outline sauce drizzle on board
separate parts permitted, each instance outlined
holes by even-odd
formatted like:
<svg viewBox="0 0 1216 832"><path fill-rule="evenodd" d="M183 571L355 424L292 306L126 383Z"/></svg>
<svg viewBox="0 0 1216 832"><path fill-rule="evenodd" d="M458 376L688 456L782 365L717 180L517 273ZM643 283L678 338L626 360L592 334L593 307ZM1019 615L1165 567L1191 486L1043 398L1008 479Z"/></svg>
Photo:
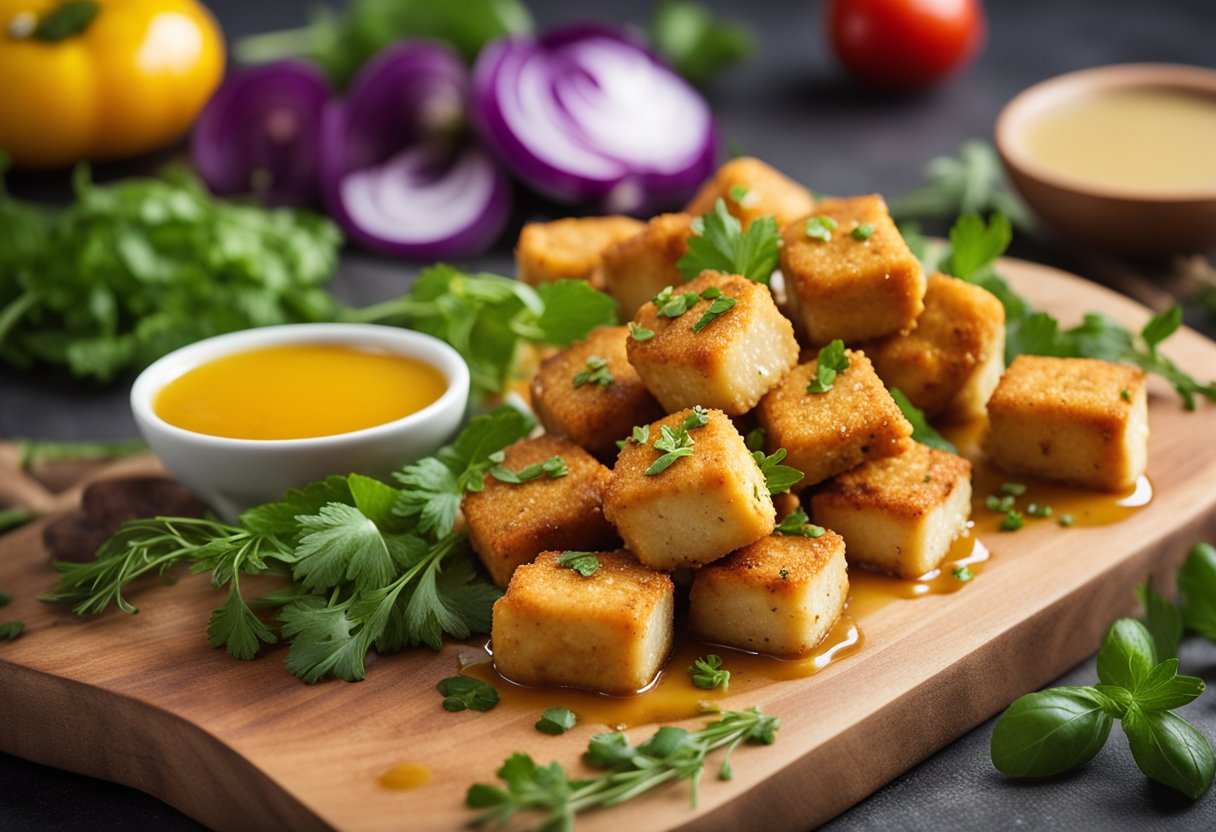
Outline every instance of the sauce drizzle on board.
<svg viewBox="0 0 1216 832"><path fill-rule="evenodd" d="M865 643L864 621L888 604L959 592L979 578L994 555L999 556L1001 537L1018 533L998 530L1005 513L988 510L986 496L999 493L1004 482L1024 485L1026 490L1014 499L1028 529L1037 523L1049 523L1057 533L1068 534L1071 530L1059 526L1059 516L1070 515L1073 526L1099 526L1118 522L1148 504L1154 491L1147 477L1141 477L1134 488L1122 493L1095 492L1006 474L985 463L979 445L986 426L982 420L947 429L961 454L973 460L972 518L964 532L958 536L940 567L916 579L904 579L852 568L846 612L812 652L790 660L701 642L688 636L677 619L677 632L672 654L655 682L633 696L610 696L574 688L522 686L501 675L494 667L490 645L461 651L461 673L494 685L505 705L540 714L549 707L566 707L575 712L581 722L602 725L621 731L630 726L692 718L728 696L769 684L809 676L859 652ZM728 691L697 689L684 669L709 652L722 656L724 669L731 671ZM1023 511L1031 504L1052 506L1051 517L1034 517Z"/></svg>

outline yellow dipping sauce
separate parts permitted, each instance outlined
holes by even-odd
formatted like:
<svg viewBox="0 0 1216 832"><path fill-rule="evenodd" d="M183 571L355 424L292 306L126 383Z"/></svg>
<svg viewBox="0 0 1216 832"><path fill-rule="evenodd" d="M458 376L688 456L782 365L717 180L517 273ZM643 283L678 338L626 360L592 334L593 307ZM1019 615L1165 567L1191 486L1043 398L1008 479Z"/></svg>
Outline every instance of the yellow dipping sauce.
<svg viewBox="0 0 1216 832"><path fill-rule="evenodd" d="M1216 187L1216 97L1179 90L1144 88L1105 91L1072 100L1041 113L1023 129L1027 155L1044 167L1067 177L1119 190L1164 193L1192 192Z"/></svg>
<svg viewBox="0 0 1216 832"><path fill-rule="evenodd" d="M336 435L385 424L421 410L438 399L448 387L445 377L431 364L394 354L331 344L296 344L251 350L232 354L196 367L167 384L155 397L154 412L168 423L198 433L237 439L280 440Z"/></svg>

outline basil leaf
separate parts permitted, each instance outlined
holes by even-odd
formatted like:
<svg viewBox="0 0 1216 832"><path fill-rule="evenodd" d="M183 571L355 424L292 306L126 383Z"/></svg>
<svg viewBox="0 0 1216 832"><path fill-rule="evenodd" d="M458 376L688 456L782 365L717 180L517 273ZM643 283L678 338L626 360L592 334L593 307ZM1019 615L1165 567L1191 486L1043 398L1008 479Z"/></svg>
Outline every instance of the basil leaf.
<svg viewBox="0 0 1216 832"><path fill-rule="evenodd" d="M1113 624L1097 657L1097 670L1099 678L1104 684L1120 686L1132 691L1136 690L1155 665L1155 648L1149 632L1140 622L1130 618L1121 618Z"/></svg>
<svg viewBox="0 0 1216 832"><path fill-rule="evenodd" d="M1134 698L1137 707L1144 710L1171 710L1182 706L1192 701L1200 695L1206 687L1204 681L1196 677L1177 675L1178 659L1172 658L1157 665L1134 692Z"/></svg>
<svg viewBox="0 0 1216 832"><path fill-rule="evenodd" d="M1183 630L1183 621L1180 609L1160 594L1154 591L1150 579L1148 583L1137 587L1137 594L1145 614L1145 625L1151 635L1158 660L1163 661L1177 656L1178 646Z"/></svg>
<svg viewBox="0 0 1216 832"><path fill-rule="evenodd" d="M1206 543L1200 543L1192 548L1178 575L1178 585L1182 598L1182 615L1186 626L1208 639L1216 642L1216 548Z"/></svg>
<svg viewBox="0 0 1216 832"><path fill-rule="evenodd" d="M1167 711L1143 711L1131 709L1121 723L1138 766L1149 778L1175 789L1194 800L1203 795L1211 786L1216 768L1216 759L1209 743L1195 728L1181 718Z"/></svg>
<svg viewBox="0 0 1216 832"><path fill-rule="evenodd" d="M1029 694L1021 697L1012 704L999 719L994 729L991 742L991 757L997 769L1008 775L1038 777L1054 775L1073 768L1093 758L1106 742L1113 723L1112 717L1105 709L1102 695L1090 688L1076 687L1062 687Z"/></svg>

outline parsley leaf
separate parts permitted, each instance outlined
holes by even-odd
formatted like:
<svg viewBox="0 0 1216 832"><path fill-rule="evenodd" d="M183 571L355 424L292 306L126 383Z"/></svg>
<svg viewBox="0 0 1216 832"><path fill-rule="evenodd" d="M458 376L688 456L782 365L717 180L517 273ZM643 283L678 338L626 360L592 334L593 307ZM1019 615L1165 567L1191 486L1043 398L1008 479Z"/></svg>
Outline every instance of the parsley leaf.
<svg viewBox="0 0 1216 832"><path fill-rule="evenodd" d="M724 200L718 198L713 211L693 221L694 235L688 239L688 251L677 261L677 267L686 280L691 280L707 270L739 275L760 283L767 285L778 263L780 236L775 219L770 216L754 219L743 233L741 222L728 211Z"/></svg>
<svg viewBox="0 0 1216 832"><path fill-rule="evenodd" d="M694 441L683 425L673 430L670 426L662 425L660 429L660 438L655 440L653 447L657 450L666 452L658 458L643 472L647 476L655 476L666 470L676 461L680 458L690 456L694 453Z"/></svg>
<svg viewBox="0 0 1216 832"><path fill-rule="evenodd" d="M754 452L763 450L766 440L766 433L763 428L757 427L748 432L745 438L745 445L749 451Z"/></svg>
<svg viewBox="0 0 1216 832"><path fill-rule="evenodd" d="M647 341L653 338L655 334L653 330L643 327L631 321L627 325L630 337L637 341L642 342Z"/></svg>
<svg viewBox="0 0 1216 832"><path fill-rule="evenodd" d="M974 575L967 564L954 568L951 573L953 577L962 582L967 582L973 579Z"/></svg>
<svg viewBox="0 0 1216 832"><path fill-rule="evenodd" d="M833 237L832 233L838 226L837 221L831 217L826 215L816 215L807 219L805 223L805 233L807 237L825 242L831 241Z"/></svg>
<svg viewBox="0 0 1216 832"><path fill-rule="evenodd" d="M592 355L585 362L587 369L579 372L573 377L573 387L578 388L587 384L593 384L606 387L614 384L614 378L608 366L608 360L600 356Z"/></svg>
<svg viewBox="0 0 1216 832"><path fill-rule="evenodd" d="M17 620L8 620L10 621L0 622L0 641L13 641L24 633L24 622Z"/></svg>
<svg viewBox="0 0 1216 832"><path fill-rule="evenodd" d="M857 241L863 242L869 239L875 231L874 225L869 223L861 223L852 230L851 235Z"/></svg>
<svg viewBox="0 0 1216 832"><path fill-rule="evenodd" d="M540 719L536 722L534 727L540 732L552 735L559 735L573 728L577 723L577 717L575 713L567 708L561 707L553 707L545 710Z"/></svg>
<svg viewBox="0 0 1216 832"><path fill-rule="evenodd" d="M652 302L656 307L659 316L673 319L682 316L689 308L697 303L701 296L694 292L687 292L679 294L674 294L673 287L667 286L658 294L652 298Z"/></svg>
<svg viewBox="0 0 1216 832"><path fill-rule="evenodd" d="M424 545L420 539L411 536L386 534L365 514L356 507L340 503L329 503L316 515L301 515L298 519L305 533L296 547L296 561L293 568L294 577L307 589L319 590L349 581L358 589L384 585L390 581L399 563L405 561L411 550Z"/></svg>
<svg viewBox="0 0 1216 832"><path fill-rule="evenodd" d="M957 448L940 434L926 419L923 412L914 406L902 391L896 388L891 388L889 392L903 414L913 427L912 439L924 445L957 454Z"/></svg>
<svg viewBox="0 0 1216 832"><path fill-rule="evenodd" d="M965 214L1001 213L1011 218L1019 228L1030 228L1033 224L1029 211L1009 187L995 149L989 141L971 138L962 144L957 157L938 157L929 162L925 169L926 185L891 201L890 214L902 223L907 220L939 217L950 218Z"/></svg>
<svg viewBox="0 0 1216 832"><path fill-rule="evenodd" d="M737 303L737 299L723 295L718 289L718 295L714 296L711 304L692 328L694 333L699 332L719 317L734 308Z"/></svg>
<svg viewBox="0 0 1216 832"><path fill-rule="evenodd" d="M761 451L754 451L752 455L765 477L767 490L771 496L788 492L790 488L803 478L803 472L789 466L779 464L787 457L787 451L783 448L779 448L772 454L767 456Z"/></svg>
<svg viewBox="0 0 1216 832"><path fill-rule="evenodd" d="M709 690L721 687L724 692L729 688L730 671L722 669L723 665L723 658L716 654L708 654L708 655L695 659L693 664L687 668L693 684L699 688Z"/></svg>
<svg viewBox="0 0 1216 832"><path fill-rule="evenodd" d="M733 65L750 57L755 48L755 39L747 28L737 23L716 17L701 4L687 0L662 0L657 7L650 25L651 41L655 49L677 72L697 86L704 85L714 76Z"/></svg>
<svg viewBox="0 0 1216 832"><path fill-rule="evenodd" d="M501 700L494 687L483 681L465 676L452 676L442 680L436 685L436 689L444 698L441 704L446 711L457 712L465 710L490 711Z"/></svg>
<svg viewBox="0 0 1216 832"><path fill-rule="evenodd" d="M835 339L827 345L820 349L817 358L816 376L806 388L806 392L814 394L822 394L831 389L838 374L844 372L849 366L849 360L846 354L843 342L839 339Z"/></svg>
<svg viewBox="0 0 1216 832"><path fill-rule="evenodd" d="M787 515L775 529L775 533L785 536L802 536L810 538L818 538L827 532L825 528L811 523L805 509L799 506Z"/></svg>
<svg viewBox="0 0 1216 832"><path fill-rule="evenodd" d="M569 471L561 456L556 455L540 463L535 463L524 467L516 471L512 471L502 464L496 464L489 471L489 475L502 482L512 484L522 484L536 479L546 474L549 479L556 479L567 475ZM494 462L501 463L503 458L502 452L497 452L489 457Z"/></svg>
<svg viewBox="0 0 1216 832"><path fill-rule="evenodd" d="M563 551L557 559L558 565L574 570L583 577L591 577L601 566L597 556L593 552L571 551Z"/></svg>

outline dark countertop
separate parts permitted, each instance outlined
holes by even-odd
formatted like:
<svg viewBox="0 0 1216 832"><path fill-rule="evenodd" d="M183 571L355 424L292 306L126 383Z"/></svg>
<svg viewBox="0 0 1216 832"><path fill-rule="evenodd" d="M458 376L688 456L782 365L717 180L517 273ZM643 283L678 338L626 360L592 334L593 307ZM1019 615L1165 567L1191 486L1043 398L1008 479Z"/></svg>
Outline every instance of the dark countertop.
<svg viewBox="0 0 1216 832"><path fill-rule="evenodd" d="M919 183L923 164L935 156L954 153L965 138L990 136L996 113L1009 98L1030 84L1065 71L1104 63L1150 61L1213 65L1212 39L1216 32L1216 4L1181 0L1093 0L1084 3L1059 0L989 0L989 43L974 67L941 87L909 97L893 98L857 90L835 69L821 33L821 4L754 0L745 4L720 1L707 4L754 25L761 44L754 60L721 79L710 94L724 137L818 190L833 193L902 193ZM1118 729L1096 759L1076 772L1044 782L1017 782L997 774L988 757L991 720L895 780L828 825L832 829L917 830L966 829L1216 829L1216 797L1211 794L1193 804L1141 776ZM0 828L8 830L77 829L197 829L199 825L154 798L121 786L52 769L0 754ZM117 438L135 434L123 385L93 390L50 375L21 376L0 368L0 435L72 439ZM417 269L356 252L346 256L333 288L347 301L371 302L400 293ZM298 24L304 19L301 4L277 0L256 3L216 0L209 3L230 37ZM651 3L625 0L607 6L530 0L541 25L588 16L644 21ZM1015 241L1014 254L1094 276L1083 253L1026 239ZM1216 645L1189 638L1182 648L1182 670L1216 683ZM66 192L66 176L15 176L11 184L17 194L53 199ZM1179 712L1211 739L1216 737L1216 700L1210 692ZM506 243L471 265L500 272L510 269L510 245ZM162 157L98 169L99 179L151 169ZM1067 674L1058 684L1092 684L1097 677L1092 659ZM0 704L0 720L19 718ZM1196 319L1212 335L1216 325Z"/></svg>

